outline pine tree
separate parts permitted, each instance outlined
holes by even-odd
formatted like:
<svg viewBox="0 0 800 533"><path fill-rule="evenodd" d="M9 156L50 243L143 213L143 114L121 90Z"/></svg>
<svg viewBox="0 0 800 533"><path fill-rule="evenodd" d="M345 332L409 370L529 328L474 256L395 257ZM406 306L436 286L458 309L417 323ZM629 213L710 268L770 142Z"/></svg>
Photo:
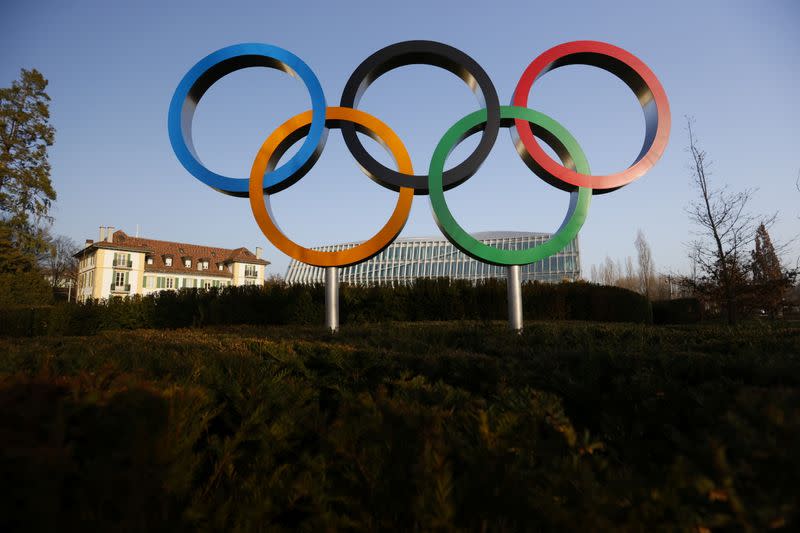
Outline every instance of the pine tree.
<svg viewBox="0 0 800 533"><path fill-rule="evenodd" d="M792 285L795 273L784 270L776 253L765 225L761 223L756 231L755 241L755 250L751 253L754 290L756 304L765 310L773 318L780 314L782 301L787 291Z"/></svg>

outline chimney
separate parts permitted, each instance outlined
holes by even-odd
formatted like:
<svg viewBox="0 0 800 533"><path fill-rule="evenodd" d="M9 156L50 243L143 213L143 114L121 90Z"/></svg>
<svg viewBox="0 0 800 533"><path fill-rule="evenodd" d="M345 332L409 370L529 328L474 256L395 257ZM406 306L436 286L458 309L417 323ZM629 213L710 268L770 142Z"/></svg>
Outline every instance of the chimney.
<svg viewBox="0 0 800 533"><path fill-rule="evenodd" d="M107 236L106 240L110 243L113 242L113 235L115 228L113 227L108 227L107 230Z"/></svg>
<svg viewBox="0 0 800 533"><path fill-rule="evenodd" d="M106 240L106 227L100 225L99 230L99 237L98 241L101 242Z"/></svg>
<svg viewBox="0 0 800 533"><path fill-rule="evenodd" d="M257 259L261 259L262 257L263 249L260 247L256 247L255 250L255 255Z"/></svg>
<svg viewBox="0 0 800 533"><path fill-rule="evenodd" d="M93 244L94 241L91 239L86 239L85 242L85 246L87 247Z"/></svg>

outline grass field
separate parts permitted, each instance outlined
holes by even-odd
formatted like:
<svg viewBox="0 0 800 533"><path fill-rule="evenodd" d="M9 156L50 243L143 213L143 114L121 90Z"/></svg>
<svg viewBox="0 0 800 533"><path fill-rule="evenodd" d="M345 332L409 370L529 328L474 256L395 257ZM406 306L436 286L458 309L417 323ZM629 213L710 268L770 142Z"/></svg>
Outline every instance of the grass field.
<svg viewBox="0 0 800 533"><path fill-rule="evenodd" d="M152 531L433 530L522 531L786 530L798 528L800 459L800 325L757 323L735 329L719 326L666 327L568 322L529 322L522 336L511 335L500 322L449 322L349 326L333 337L318 327L242 327L166 330L106 331L90 337L0 338L0 474L7 489L0 510L0 530Z"/></svg>

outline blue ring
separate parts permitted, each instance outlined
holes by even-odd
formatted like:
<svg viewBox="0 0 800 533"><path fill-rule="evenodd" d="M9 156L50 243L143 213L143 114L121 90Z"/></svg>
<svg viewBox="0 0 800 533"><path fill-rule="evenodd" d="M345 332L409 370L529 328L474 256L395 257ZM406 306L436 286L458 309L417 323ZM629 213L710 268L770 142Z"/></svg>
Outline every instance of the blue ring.
<svg viewBox="0 0 800 533"><path fill-rule="evenodd" d="M198 180L219 191L233 196L248 197L249 178L232 178L215 173L204 166L194 150L191 128L195 108L205 92L217 81L229 73L245 68L257 66L276 68L301 79L309 92L313 114L308 135L298 152L284 164L264 176L264 191L270 193L275 193L290 186L306 173L316 160L323 147L326 136L325 122L326 102L321 85L315 74L299 57L280 47L259 43L244 43L226 47L211 53L193 66L181 80L171 100L168 117L168 130L172 148L183 167Z"/></svg>

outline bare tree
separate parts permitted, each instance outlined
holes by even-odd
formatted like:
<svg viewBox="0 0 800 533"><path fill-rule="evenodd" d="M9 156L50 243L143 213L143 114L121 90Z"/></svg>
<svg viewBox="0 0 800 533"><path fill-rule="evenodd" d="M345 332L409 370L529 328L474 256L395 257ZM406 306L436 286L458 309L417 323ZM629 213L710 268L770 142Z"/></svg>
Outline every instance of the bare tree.
<svg viewBox="0 0 800 533"><path fill-rule="evenodd" d="M632 279L636 277L636 274L632 258L629 256L627 256L625 266L625 278Z"/></svg>
<svg viewBox="0 0 800 533"><path fill-rule="evenodd" d="M767 227L774 221L775 215L765 219L752 214L747 210L755 190L750 188L739 192L730 191L726 186L716 188L710 183L711 163L705 151L700 148L694 130L694 120L687 116L688 150L690 154L690 169L693 183L700 197L688 206L687 211L690 219L698 228L695 233L698 238L691 243L691 255L699 271L698 288L721 303L725 310L729 324L736 324L739 291L746 285L749 256L747 252L755 237L758 224L763 221Z"/></svg>
<svg viewBox="0 0 800 533"><path fill-rule="evenodd" d="M627 256L625 263L625 274L622 276L622 268L619 268L620 276L615 284L620 287L633 291L638 291L638 283L635 268L631 256Z"/></svg>
<svg viewBox="0 0 800 533"><path fill-rule="evenodd" d="M636 291L638 282L632 258L628 256L624 264L619 259L615 261L607 256L601 265L592 265L591 270L591 278L593 282L609 286L615 286L634 291Z"/></svg>
<svg viewBox="0 0 800 533"><path fill-rule="evenodd" d="M602 284L607 285L613 285L618 277L616 267L614 261L607 255L603 264L600 269L600 277Z"/></svg>
<svg viewBox="0 0 800 533"><path fill-rule="evenodd" d="M73 240L66 236L59 235L57 236L48 238L47 250L39 255L39 263L45 275L54 289L62 288L70 288L75 284L77 275L77 261L73 256L79 249L77 245Z"/></svg>
<svg viewBox="0 0 800 533"><path fill-rule="evenodd" d="M655 267L650 248L641 229L638 229L635 244L637 253L639 272L638 270L639 291L649 298L652 298L655 284Z"/></svg>

